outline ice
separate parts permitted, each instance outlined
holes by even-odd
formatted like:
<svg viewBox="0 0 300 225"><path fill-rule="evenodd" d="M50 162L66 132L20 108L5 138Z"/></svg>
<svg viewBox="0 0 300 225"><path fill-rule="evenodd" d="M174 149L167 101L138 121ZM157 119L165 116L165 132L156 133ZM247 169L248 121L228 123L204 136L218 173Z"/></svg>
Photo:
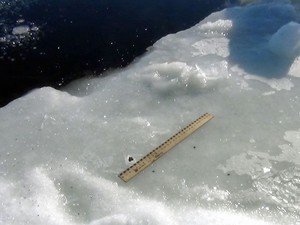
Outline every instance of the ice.
<svg viewBox="0 0 300 225"><path fill-rule="evenodd" d="M298 26L298 8L287 1L261 1L241 7L229 8L211 15L190 29L164 37L153 45L146 54L124 69L111 72L102 78L84 79L76 81L62 91L47 87L36 90L0 109L0 224L47 224L132 225L233 224L300 224L299 196L300 134L299 71L299 58L297 41L291 42L291 46L273 45L282 34L285 41L297 40L294 26ZM126 184L116 176L130 164L129 156L135 162L204 112L211 112L215 118L131 181Z"/></svg>
<svg viewBox="0 0 300 225"><path fill-rule="evenodd" d="M18 26L13 28L12 33L14 35L19 35L28 33L30 31L30 27L26 25L21 25L23 26Z"/></svg>
<svg viewBox="0 0 300 225"><path fill-rule="evenodd" d="M289 70L289 73L287 73L291 76L300 77L300 57L298 56L294 61Z"/></svg>
<svg viewBox="0 0 300 225"><path fill-rule="evenodd" d="M283 56L289 57L298 56L300 53L300 23L291 22L279 29L272 37L270 41L270 49L277 54Z"/></svg>

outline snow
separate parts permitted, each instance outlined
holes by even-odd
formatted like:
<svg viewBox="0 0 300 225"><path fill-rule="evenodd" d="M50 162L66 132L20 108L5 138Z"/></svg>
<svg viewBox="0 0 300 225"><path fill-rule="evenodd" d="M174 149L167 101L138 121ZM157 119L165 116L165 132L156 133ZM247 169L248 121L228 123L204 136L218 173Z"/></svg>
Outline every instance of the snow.
<svg viewBox="0 0 300 225"><path fill-rule="evenodd" d="M299 74L300 63L298 49L297 33L294 28L299 26L297 7L285 1L264 1L256 4L228 9L215 13L188 30L168 35L157 42L147 53L125 69L115 71L102 78L82 79L74 82L62 92L49 87L38 89L0 109L0 224L77 224L102 225L149 224L153 225L210 224L299 224L300 131ZM130 164L128 160L129 156L137 160L189 123L207 111L215 115L214 119L130 182L125 183L116 176ZM289 42L288 47L279 41Z"/></svg>

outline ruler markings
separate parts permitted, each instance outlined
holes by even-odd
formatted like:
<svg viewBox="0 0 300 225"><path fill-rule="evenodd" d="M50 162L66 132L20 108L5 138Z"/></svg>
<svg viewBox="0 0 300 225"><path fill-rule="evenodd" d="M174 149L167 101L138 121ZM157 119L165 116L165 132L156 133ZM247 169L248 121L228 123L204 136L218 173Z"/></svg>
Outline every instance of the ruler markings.
<svg viewBox="0 0 300 225"><path fill-rule="evenodd" d="M127 182L139 173L149 166L158 159L186 138L207 122L213 118L213 115L209 113L205 113L196 120L191 123L171 137L159 146L150 152L134 164L119 174L119 176L123 181Z"/></svg>

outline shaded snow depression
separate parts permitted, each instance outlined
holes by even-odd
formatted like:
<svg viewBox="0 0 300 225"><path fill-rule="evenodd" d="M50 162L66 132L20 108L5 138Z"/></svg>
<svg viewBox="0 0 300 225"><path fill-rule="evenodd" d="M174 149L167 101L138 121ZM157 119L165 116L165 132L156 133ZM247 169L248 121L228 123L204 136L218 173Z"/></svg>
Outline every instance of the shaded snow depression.
<svg viewBox="0 0 300 225"><path fill-rule="evenodd" d="M148 225L267 224L300 224L300 67L300 41L299 2L279 1L262 1L241 7L228 8L212 14L190 29L164 37L153 45L146 54L124 69L115 71L103 78L83 79L74 82L62 91L46 87L36 90L0 109L0 224L91 225ZM189 123L206 112L212 113L215 118L130 182L125 183L116 176L129 165L128 156L137 160ZM14 33L27 32L27 27L15 28Z"/></svg>

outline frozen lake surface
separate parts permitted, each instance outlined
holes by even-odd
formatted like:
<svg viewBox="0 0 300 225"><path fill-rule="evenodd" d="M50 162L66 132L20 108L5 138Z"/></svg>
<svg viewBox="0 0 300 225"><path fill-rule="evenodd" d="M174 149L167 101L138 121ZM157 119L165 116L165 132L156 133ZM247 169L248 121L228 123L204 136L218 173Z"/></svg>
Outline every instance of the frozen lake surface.
<svg viewBox="0 0 300 225"><path fill-rule="evenodd" d="M147 224L151 225L218 224L300 224L300 105L299 101L300 73L300 42L299 1L266 1L241 7L228 8L212 14L190 29L164 37L154 44L147 53L126 68L113 71L107 77L77 80L61 91L48 87L38 89L0 109L0 212L0 224L128 225ZM130 182L124 183L117 175L129 166L128 155L137 160L205 112L211 112L215 118Z"/></svg>

